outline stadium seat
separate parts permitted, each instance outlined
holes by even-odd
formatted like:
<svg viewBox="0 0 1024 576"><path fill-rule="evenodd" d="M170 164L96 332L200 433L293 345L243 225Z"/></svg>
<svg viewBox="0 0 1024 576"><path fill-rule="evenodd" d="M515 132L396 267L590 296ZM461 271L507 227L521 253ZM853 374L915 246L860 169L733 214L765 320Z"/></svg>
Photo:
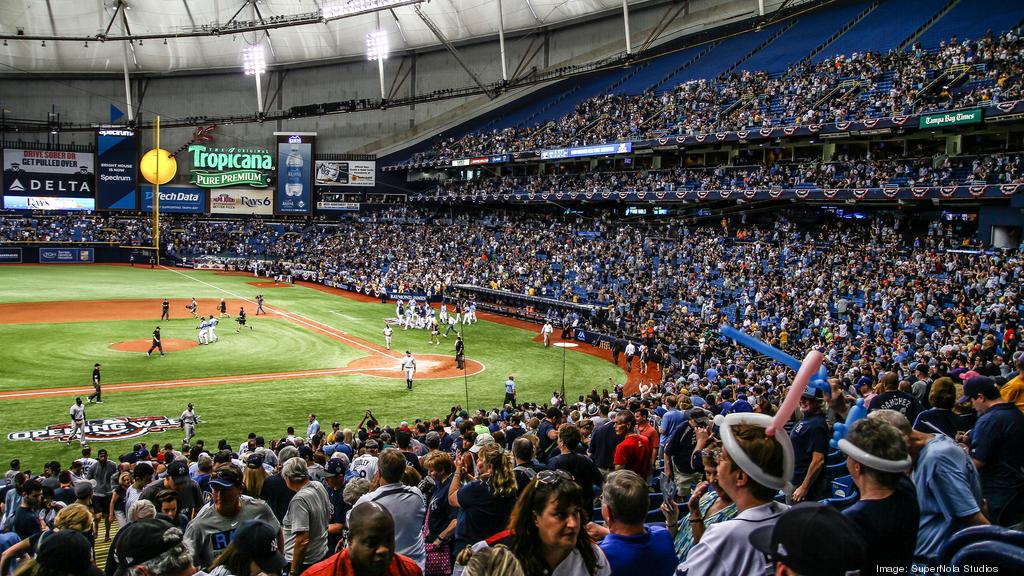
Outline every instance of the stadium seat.
<svg viewBox="0 0 1024 576"><path fill-rule="evenodd" d="M952 559L950 566L959 569L959 573L966 573L965 568L970 567L976 572L983 568L986 572L1005 574L1024 574L1024 548L1003 542L976 542L961 549Z"/></svg>
<svg viewBox="0 0 1024 576"><path fill-rule="evenodd" d="M949 541L939 550L938 560L943 565L948 565L959 552L968 546L981 542L1000 542L1020 548L1024 548L1024 532L999 526L986 525L984 526L973 526L959 531L951 537Z"/></svg>

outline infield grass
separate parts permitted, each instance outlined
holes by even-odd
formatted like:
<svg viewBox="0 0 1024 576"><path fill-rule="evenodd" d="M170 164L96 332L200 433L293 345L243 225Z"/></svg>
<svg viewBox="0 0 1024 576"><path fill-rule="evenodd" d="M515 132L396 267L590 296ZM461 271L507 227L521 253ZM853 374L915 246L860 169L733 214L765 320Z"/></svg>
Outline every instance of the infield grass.
<svg viewBox="0 0 1024 576"><path fill-rule="evenodd" d="M325 430L334 419L353 429L367 408L385 423L444 416L455 403L465 406L467 386L471 408L500 406L508 374L515 374L521 400L545 404L562 383L563 350L533 342L536 332L485 321L464 328L467 356L484 364L485 370L476 376L417 381L413 393L406 392L403 380L358 374L152 390L104 391L104 404L87 407L88 418L158 416L177 417L190 401L202 419L197 437L213 445L223 437L235 447L251 430L269 438L283 435L290 424L302 436L309 412L315 412ZM103 384L342 367L366 353L281 318L249 317L256 330L237 335L227 318L218 331L221 342L155 358L109 349L111 342L147 338L154 322L118 320L84 323L0 324L0 391L89 386L93 362L103 362ZM18 302L152 298L252 298L262 291L269 307L293 313L381 345L383 320L394 315L394 304L365 303L300 286L265 290L248 285L253 277L220 275L209 271L177 271L117 266L52 266L0 266L0 303ZM56 458L66 466L78 453L77 445L8 440L9 433L67 423L72 396L0 400L0 464L21 457L25 467L40 471L42 463ZM571 349L565 355L565 384L569 398L625 381L625 372L603 360ZM415 354L453 354L454 335L435 347L428 344L425 330L396 330L392 348L398 351L410 350ZM136 441L180 444L180 432L173 430L130 440L93 443L93 449L107 448L114 457L128 451ZM193 319L177 319L161 323L164 338L194 339L196 333Z"/></svg>

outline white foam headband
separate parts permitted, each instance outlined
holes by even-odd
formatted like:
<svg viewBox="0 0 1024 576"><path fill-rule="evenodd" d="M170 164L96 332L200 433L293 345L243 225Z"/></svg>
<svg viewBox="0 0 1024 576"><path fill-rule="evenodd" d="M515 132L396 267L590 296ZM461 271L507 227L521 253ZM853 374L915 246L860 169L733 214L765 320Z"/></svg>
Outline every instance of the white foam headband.
<svg viewBox="0 0 1024 576"><path fill-rule="evenodd" d="M866 466L883 472L902 473L911 467L912 461L909 456L901 460L888 460L868 453L855 445L848 440L844 438L838 441L838 448L849 457Z"/></svg>
<svg viewBox="0 0 1024 576"><path fill-rule="evenodd" d="M794 488L791 482L794 472L795 463L794 452L789 436L784 433L774 435L772 438L779 443L783 451L783 474L781 478L769 474L751 460L742 449L739 443L733 435L731 429L732 425L754 425L766 428L773 423L773 418L769 415L757 413L733 413L724 417L720 415L715 418L715 423L720 429L720 433L723 445L732 461L757 482L767 487L782 491L789 498L792 494Z"/></svg>

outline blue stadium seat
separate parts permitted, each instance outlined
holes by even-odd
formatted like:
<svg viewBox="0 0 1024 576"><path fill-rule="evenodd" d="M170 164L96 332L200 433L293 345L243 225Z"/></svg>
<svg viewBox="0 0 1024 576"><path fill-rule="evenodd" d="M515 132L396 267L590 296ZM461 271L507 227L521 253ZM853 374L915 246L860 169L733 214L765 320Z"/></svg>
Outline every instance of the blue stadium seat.
<svg viewBox="0 0 1024 576"><path fill-rule="evenodd" d="M961 549L953 558L950 565L959 569L959 573L966 573L965 567L980 568L984 567L986 572L1005 574L1024 574L1024 548L1003 542L976 542Z"/></svg>
<svg viewBox="0 0 1024 576"><path fill-rule="evenodd" d="M959 531L951 537L939 551L938 560L942 565L948 565L959 551L970 545L980 542L1000 542L1020 548L1024 548L1024 532L998 526L987 525L970 527Z"/></svg>

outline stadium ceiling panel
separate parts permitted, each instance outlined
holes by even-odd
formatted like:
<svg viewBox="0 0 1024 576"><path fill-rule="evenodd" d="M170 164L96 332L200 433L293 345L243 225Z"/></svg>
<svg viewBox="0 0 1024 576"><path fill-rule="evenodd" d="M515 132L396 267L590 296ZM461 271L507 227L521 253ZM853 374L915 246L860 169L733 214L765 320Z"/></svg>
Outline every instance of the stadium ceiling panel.
<svg viewBox="0 0 1024 576"><path fill-rule="evenodd" d="M0 48L0 72L120 72L124 56L123 42L115 40L128 34L134 38L129 64L130 71L156 73L240 67L242 47L268 38L268 66L365 55L365 34L377 28L378 12L381 27L388 32L392 52L438 45L438 40L415 11L422 10L452 42L494 35L498 32L498 0L257 0L0 0L0 34L6 41ZM502 0L505 32L527 30L609 10L621 10L621 0ZM268 30L253 30L253 26L266 26Z"/></svg>

